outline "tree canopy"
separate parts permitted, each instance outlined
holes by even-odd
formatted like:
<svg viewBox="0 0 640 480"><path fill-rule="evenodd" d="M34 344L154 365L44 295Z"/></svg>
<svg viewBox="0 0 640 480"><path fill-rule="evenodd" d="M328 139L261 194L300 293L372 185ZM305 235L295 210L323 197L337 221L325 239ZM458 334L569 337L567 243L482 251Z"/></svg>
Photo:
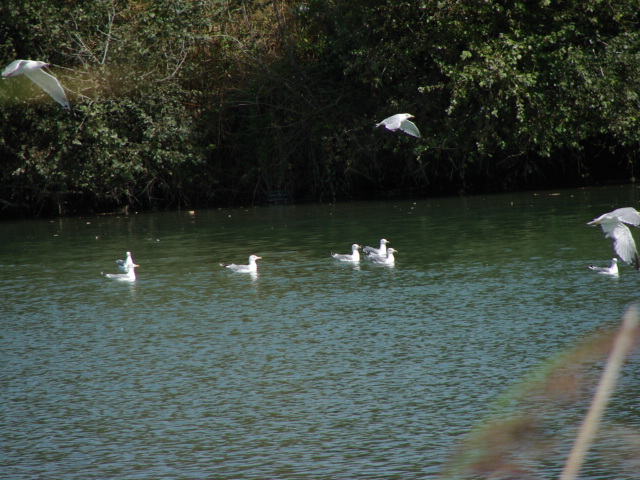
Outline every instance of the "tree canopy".
<svg viewBox="0 0 640 480"><path fill-rule="evenodd" d="M535 186L564 186L633 178L640 134L638 86L640 78L640 14L631 1L586 0L579 5L565 1L432 0L351 0L189 0L64 2L57 0L6 0L0 8L0 49L6 65L16 58L45 60L67 91L74 110L66 111L24 77L8 79L0 84L0 206L4 215L31 215L120 208L179 207L265 202L270 192L286 191L303 200L362 198L399 192L423 195L504 190ZM424 137L419 139L373 127L375 123L392 114L411 112Z"/></svg>

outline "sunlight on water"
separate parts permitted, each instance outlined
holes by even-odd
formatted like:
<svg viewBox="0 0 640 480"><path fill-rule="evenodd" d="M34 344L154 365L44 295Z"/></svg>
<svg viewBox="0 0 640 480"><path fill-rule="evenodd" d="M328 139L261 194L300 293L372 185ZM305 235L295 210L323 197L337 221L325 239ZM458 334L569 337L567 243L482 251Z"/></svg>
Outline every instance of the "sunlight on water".
<svg viewBox="0 0 640 480"><path fill-rule="evenodd" d="M589 263L607 265L613 254L609 240L585 222L618 206L639 206L635 188L604 189L442 199L219 210L135 215L128 217L105 216L2 223L0 233L1 362L3 384L0 423L13 436L2 439L1 477L14 479L157 478L434 478L466 435L486 420L503 392L520 384L525 375L589 334L617 324L626 306L638 299L640 276L626 265L617 279L594 274L585 267ZM638 383L628 367L612 412L629 441L638 436ZM397 251L395 268L364 261L357 267L331 259L330 252L348 253L352 243L376 246L383 236ZM99 272L116 272L116 262L129 249L139 266L134 284L108 281ZM250 253L262 256L256 278L220 268L220 262L246 263ZM589 479L627 472L608 457L608 466L592 465ZM560 470L562 455L538 465L542 478ZM549 415L559 422L578 421L585 405L574 405L575 415Z"/></svg>

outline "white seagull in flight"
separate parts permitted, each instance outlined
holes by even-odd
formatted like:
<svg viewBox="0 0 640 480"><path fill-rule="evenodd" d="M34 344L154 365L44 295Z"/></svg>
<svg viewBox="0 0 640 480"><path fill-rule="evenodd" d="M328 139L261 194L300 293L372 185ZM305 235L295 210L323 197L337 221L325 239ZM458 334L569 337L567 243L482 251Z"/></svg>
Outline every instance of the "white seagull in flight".
<svg viewBox="0 0 640 480"><path fill-rule="evenodd" d="M402 113L391 116L385 119L381 122L375 125L378 127L383 126L387 129L391 131L395 131L400 130L412 136L420 138L421 136L419 131L417 127L414 123L409 120L409 118L414 118L414 116L410 114L406 113Z"/></svg>
<svg viewBox="0 0 640 480"><path fill-rule="evenodd" d="M634 264L636 269L640 271L640 261L634 239L629 229L626 224L637 226L640 225L640 213L631 207L624 207L602 215L587 223L589 225L600 225L606 237L613 239L613 247L615 252L621 259L629 264Z"/></svg>
<svg viewBox="0 0 640 480"><path fill-rule="evenodd" d="M70 110L70 104L60 83L55 77L41 70L50 64L41 61L25 60L16 60L11 63L3 70L2 75L3 79L21 75L25 75L65 108Z"/></svg>
<svg viewBox="0 0 640 480"><path fill-rule="evenodd" d="M249 258L249 265L242 265L221 263L220 265L229 269L236 272L249 273L257 273L257 265L256 260L262 259L262 257L255 255L251 255Z"/></svg>

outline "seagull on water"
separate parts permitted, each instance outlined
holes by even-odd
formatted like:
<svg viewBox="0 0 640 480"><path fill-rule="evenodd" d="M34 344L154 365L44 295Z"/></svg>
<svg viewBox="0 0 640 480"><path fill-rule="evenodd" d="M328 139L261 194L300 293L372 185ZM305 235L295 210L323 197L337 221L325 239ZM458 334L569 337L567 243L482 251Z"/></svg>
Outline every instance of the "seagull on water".
<svg viewBox="0 0 640 480"><path fill-rule="evenodd" d="M257 265L256 260L262 259L262 257L255 255L251 255L249 258L249 265L242 265L221 263L220 265L229 269L236 272L249 273L257 273Z"/></svg>
<svg viewBox="0 0 640 480"><path fill-rule="evenodd" d="M371 246L366 246L363 248L363 252L368 255L371 254L377 255L386 256L387 251L387 247L385 246L390 242L384 238L380 240L380 244L379 248L369 247Z"/></svg>
<svg viewBox="0 0 640 480"><path fill-rule="evenodd" d="M70 110L70 104L60 83L55 77L41 70L50 65L42 61L24 60L16 60L11 63L3 70L2 75L4 79L21 75L25 75L65 108Z"/></svg>
<svg viewBox="0 0 640 480"><path fill-rule="evenodd" d="M610 267L598 267L591 264L588 265L588 268L597 273L615 276L618 276L619 274L617 263L617 258L612 258Z"/></svg>
<svg viewBox="0 0 640 480"><path fill-rule="evenodd" d="M414 116L410 114L406 113L400 113L392 116L385 119L381 122L376 124L376 127L384 126L387 130L394 131L400 130L412 136L420 138L421 136L419 131L417 127L414 123L409 120L409 118L414 118Z"/></svg>
<svg viewBox="0 0 640 480"><path fill-rule="evenodd" d="M107 278L120 281L127 281L132 282L136 280L135 268L140 266L133 263L128 267L127 273L116 274L112 274L101 272Z"/></svg>
<svg viewBox="0 0 640 480"><path fill-rule="evenodd" d="M352 244L352 254L343 254L331 253L331 256L334 258L344 262L360 262L360 255L358 250L362 247L357 244Z"/></svg>
<svg viewBox="0 0 640 480"><path fill-rule="evenodd" d="M602 215L587 223L589 225L599 225L605 234L605 238L609 238L613 239L613 247L615 252L621 259L629 264L634 264L636 269L640 271L640 261L634 239L629 229L626 224L637 226L640 225L640 213L631 207L624 207Z"/></svg>
<svg viewBox="0 0 640 480"><path fill-rule="evenodd" d="M128 272L130 266L135 264L133 263L131 252L126 252L126 259L124 260L119 259L115 261L120 269L125 272Z"/></svg>
<svg viewBox="0 0 640 480"><path fill-rule="evenodd" d="M390 265L394 265L395 261L394 253L398 251L392 248L389 248L384 255L368 253L367 255L374 263L381 264Z"/></svg>

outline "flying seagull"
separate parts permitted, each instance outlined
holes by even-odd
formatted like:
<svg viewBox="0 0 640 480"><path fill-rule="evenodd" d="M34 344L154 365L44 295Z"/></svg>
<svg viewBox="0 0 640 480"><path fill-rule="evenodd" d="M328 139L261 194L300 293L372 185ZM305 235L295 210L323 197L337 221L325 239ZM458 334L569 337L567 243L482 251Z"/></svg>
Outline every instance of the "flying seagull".
<svg viewBox="0 0 640 480"><path fill-rule="evenodd" d="M625 207L606 213L586 224L591 225L600 225L605 234L605 238L609 238L613 239L613 247L615 252L621 259L629 264L634 264L636 269L640 271L640 261L634 239L629 229L626 224L637 226L640 225L640 213L631 207Z"/></svg>
<svg viewBox="0 0 640 480"><path fill-rule="evenodd" d="M236 272L251 273L257 273L257 265L256 260L262 259L262 257L255 255L251 255L249 258L249 265L242 265L221 263L220 265L229 269Z"/></svg>
<svg viewBox="0 0 640 480"><path fill-rule="evenodd" d="M597 273L609 275L614 276L618 276L619 274L617 263L617 258L612 258L610 267L598 267L591 264L587 267Z"/></svg>
<svg viewBox="0 0 640 480"><path fill-rule="evenodd" d="M395 131L400 130L412 136L420 138L421 136L419 131L416 125L408 119L414 117L413 115L406 113L402 113L391 116L385 119L381 122L375 125L378 127L383 126L387 129L391 131Z"/></svg>
<svg viewBox="0 0 640 480"><path fill-rule="evenodd" d="M60 83L55 77L41 70L50 64L41 61L25 60L16 60L11 63L3 70L2 75L4 79L21 75L25 75L65 108L70 110L70 104Z"/></svg>

